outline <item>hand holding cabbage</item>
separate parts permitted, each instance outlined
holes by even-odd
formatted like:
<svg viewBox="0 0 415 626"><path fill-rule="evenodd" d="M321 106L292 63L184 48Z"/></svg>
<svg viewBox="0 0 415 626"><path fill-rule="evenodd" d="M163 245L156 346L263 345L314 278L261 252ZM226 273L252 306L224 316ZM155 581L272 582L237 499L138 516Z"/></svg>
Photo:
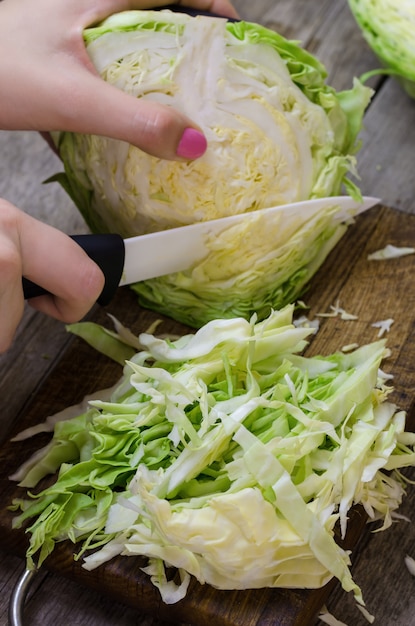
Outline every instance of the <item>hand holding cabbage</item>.
<svg viewBox="0 0 415 626"><path fill-rule="evenodd" d="M127 141L150 153L166 159L180 158L176 153L185 128L197 127L190 118L172 108L131 98L100 79L86 52L82 35L84 29L115 12L133 8L141 9L169 4L168 0L104 0L62 0L58 4L52 0L3 0L0 5L0 124L0 128L12 130L65 131L92 133ZM228 0L188 0L181 4L185 6L223 11L226 15L235 16L235 12Z"/></svg>
<svg viewBox="0 0 415 626"><path fill-rule="evenodd" d="M0 198L0 353L5 352L10 346L24 309L22 286L22 275L42 285L55 295L38 297L31 301L32 307L64 322L71 322L81 319L94 304L104 285L104 276L100 269L73 240L58 230L34 218L19 210L7 201Z"/></svg>
<svg viewBox="0 0 415 626"><path fill-rule="evenodd" d="M195 121L203 131L209 144L206 153L196 161L174 162L151 157L132 145L112 139L76 133L55 133L54 138L66 171L56 177L70 194L93 231L113 231L130 236L231 215L307 199L337 195L343 192L359 197L359 190L349 177L355 173L355 157L363 115L372 93L356 79L350 91L337 92L326 83L326 70L320 62L295 43L260 25L199 16L195 18L169 11L129 11L114 16L84 33L89 57L104 80L145 103L170 105ZM141 303L197 327L211 319L241 315L248 319L252 313L268 315L271 310L293 301L339 238L341 232L333 226L332 215L322 212L317 224L300 225L292 240L282 241L280 224L260 224L254 230L246 225L211 244L223 255L208 256L201 265L179 273L135 285ZM241 266L249 261L246 273Z"/></svg>
<svg viewBox="0 0 415 626"><path fill-rule="evenodd" d="M83 29L115 11L134 6L138 8L167 4L158 0L129 2L121 0L59 0L3 0L0 4L0 128L8 130L62 130L97 133L126 140L164 158L180 159L200 156L207 147L204 135L194 130L195 124L179 111L132 98L101 80L86 53L82 35ZM0 201L0 353L9 347L23 311L22 274L54 293L31 301L31 306L67 323L83 317L94 303L102 288L103 276L98 267L65 235L27 216L8 202ZM189 0L183 4L202 9L209 9L235 17L235 11L227 0Z"/></svg>

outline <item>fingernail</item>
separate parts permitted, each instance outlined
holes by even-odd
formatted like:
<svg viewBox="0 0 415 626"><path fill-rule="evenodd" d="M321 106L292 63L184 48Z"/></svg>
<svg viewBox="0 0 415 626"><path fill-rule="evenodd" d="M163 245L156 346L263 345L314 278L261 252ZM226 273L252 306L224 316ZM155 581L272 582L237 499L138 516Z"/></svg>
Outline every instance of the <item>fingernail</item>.
<svg viewBox="0 0 415 626"><path fill-rule="evenodd" d="M182 136L177 149L176 154L178 156L185 159L195 159L203 155L207 148L207 142L205 136L198 130L189 127L185 129Z"/></svg>

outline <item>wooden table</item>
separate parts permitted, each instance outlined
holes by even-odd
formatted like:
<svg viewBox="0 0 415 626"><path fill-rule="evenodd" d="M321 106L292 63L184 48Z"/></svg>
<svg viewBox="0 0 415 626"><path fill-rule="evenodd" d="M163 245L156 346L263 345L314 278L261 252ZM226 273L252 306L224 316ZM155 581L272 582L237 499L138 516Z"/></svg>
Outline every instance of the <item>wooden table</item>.
<svg viewBox="0 0 415 626"><path fill-rule="evenodd" d="M233 0L243 19L259 22L278 31L287 37L299 40L325 64L329 72L329 81L338 89L349 88L353 77L379 65L365 43L348 9L347 0ZM359 169L362 192L382 198L384 205L410 214L415 214L415 177L414 173L415 139L415 102L409 99L395 80L388 78L370 82L378 90L365 117L365 127L362 133L363 147L359 154ZM374 535L367 531L360 540L353 567L354 575L363 589L367 605L377 617L376 623L382 625L408 626L413 623L415 607L415 582L404 566L404 556L409 553L415 558L415 531L412 523L400 522L391 530ZM0 135L1 154L0 169L0 194L37 217L71 233L82 232L85 226L69 199L57 186L42 186L43 180L60 169L59 162L36 133L2 131ZM0 357L0 392L1 402L0 439L5 441L10 430L18 425L39 386L52 372L72 341L62 325L27 309L13 345L7 354ZM60 624L100 626L158 625L162 623L106 598L60 576L44 572L36 578L26 612L26 622L29 626ZM23 560L4 551L0 561L0 625L6 624L10 594L24 567ZM336 588L327 601L329 608L339 619L355 626L363 626L368 622L356 615L353 600ZM410 486L401 510L402 514L410 516L415 506L415 488Z"/></svg>

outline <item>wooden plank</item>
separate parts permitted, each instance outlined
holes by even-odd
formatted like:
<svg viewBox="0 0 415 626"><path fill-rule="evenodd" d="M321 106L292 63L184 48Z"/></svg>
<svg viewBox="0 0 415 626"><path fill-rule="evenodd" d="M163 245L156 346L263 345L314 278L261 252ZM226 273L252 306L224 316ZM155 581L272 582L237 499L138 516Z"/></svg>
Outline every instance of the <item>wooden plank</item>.
<svg viewBox="0 0 415 626"><path fill-rule="evenodd" d="M76 626L81 625L120 626L162 626L159 620L151 616L142 614L139 607L130 608L113 599L105 601L102 594L91 589L75 581L69 581L61 576L46 570L37 575L31 585L25 605L24 616L24 625L29 626L49 626L57 624L64 626L70 624ZM23 559L4 552L1 559L0 588L0 624L4 626L9 623L8 617L10 590L14 588L24 569Z"/></svg>
<svg viewBox="0 0 415 626"><path fill-rule="evenodd" d="M363 130L361 134L362 148L358 155L361 180L360 185L363 193L370 193L380 197L385 204L410 212L415 214L415 185L414 162L415 128L415 101L407 96L397 81L391 79L384 84L380 93L376 96L365 117Z"/></svg>
<svg viewBox="0 0 415 626"><path fill-rule="evenodd" d="M346 343L375 341L377 330L371 326L381 318L393 317L395 321L388 338L392 354L385 364L396 376L394 397L400 407L407 410L412 426L415 375L410 366L414 360L415 295L412 289L415 256L379 263L367 261L367 253L388 244L407 245L415 236L415 218L387 208L376 208L359 217L316 276L304 298L310 308L310 317L327 310L338 301L347 310L358 315L358 320L346 322L338 318L322 318L321 328L308 349L309 354L328 354L339 349ZM223 592L192 582L188 597L175 605L166 606L140 569L142 562L132 557L118 558L92 572L87 572L71 559L72 551L68 543L62 543L47 561L47 568L128 605L135 606L159 619L196 624L201 626L213 622L218 626L256 625L307 626L313 624L320 606L327 600L331 585L321 590L250 590L242 592ZM20 423L19 428L41 421L51 412L78 401L94 389L112 384L120 374L121 368L77 339L44 385ZM6 477L34 450L44 442L45 435L19 444L19 457L16 459L16 444L5 444L0 451L0 463L5 470L0 485L2 502L8 502L20 492ZM136 308L133 295L127 290L120 290L119 296L109 310L136 332L145 330L158 316ZM23 554L25 542L21 532L11 531L11 513L3 510L0 514L0 544L3 549L19 555ZM361 533L365 518L358 514L351 524L350 546L354 546ZM187 331L186 327L165 318L161 331L178 334ZM98 310L95 317L100 322L105 321L105 311Z"/></svg>

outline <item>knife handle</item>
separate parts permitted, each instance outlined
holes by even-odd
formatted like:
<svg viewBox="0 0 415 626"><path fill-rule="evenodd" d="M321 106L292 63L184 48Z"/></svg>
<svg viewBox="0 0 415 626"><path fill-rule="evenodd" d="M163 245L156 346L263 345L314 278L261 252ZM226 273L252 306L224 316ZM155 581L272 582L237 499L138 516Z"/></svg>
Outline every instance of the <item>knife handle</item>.
<svg viewBox="0 0 415 626"><path fill-rule="evenodd" d="M120 282L124 266L125 256L125 248L123 240L121 236L117 234L84 234L70 236L103 271L105 278L105 282L104 287L97 301L99 304L104 305L108 304L114 296ZM46 289L23 277L22 282L24 298L28 299L49 293Z"/></svg>

